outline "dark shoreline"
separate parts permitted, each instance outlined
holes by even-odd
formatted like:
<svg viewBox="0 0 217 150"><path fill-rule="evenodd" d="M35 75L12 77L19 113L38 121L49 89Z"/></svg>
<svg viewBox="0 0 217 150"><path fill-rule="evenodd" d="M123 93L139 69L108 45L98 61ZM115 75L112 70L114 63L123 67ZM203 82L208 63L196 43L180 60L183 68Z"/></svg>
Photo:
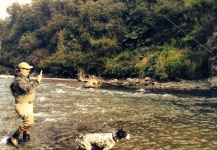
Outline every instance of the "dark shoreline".
<svg viewBox="0 0 217 150"><path fill-rule="evenodd" d="M157 94L171 94L181 96L192 96L207 97L211 98L212 97L217 97L217 91L213 90L203 89L204 90L198 89L186 90L182 90L166 89L154 89L149 92L151 92Z"/></svg>
<svg viewBox="0 0 217 150"><path fill-rule="evenodd" d="M161 86L156 87L150 86L134 86L118 85L106 83L103 83L101 87L101 88L106 89L123 90L134 90L140 92L146 93L163 94L170 94L180 96L190 96L207 97L211 98L213 97L217 97L217 90L209 87L204 88L200 87L192 88L184 88L181 86L177 88L173 88L173 86L169 86L165 88L166 87L161 88ZM163 84L167 84L169 83L165 83Z"/></svg>
<svg viewBox="0 0 217 150"><path fill-rule="evenodd" d="M207 97L211 98L212 97L217 97L217 90L205 89L194 89L188 90L172 89L157 89L151 88L153 89L147 89L139 87L133 86L135 87L130 86L116 85L110 85L110 87L108 87L102 86L103 90L105 87L105 89L124 90L136 90L140 92L146 93L163 94L170 94L180 96L192 96ZM140 89L145 89L143 90ZM107 84L106 86L108 86Z"/></svg>

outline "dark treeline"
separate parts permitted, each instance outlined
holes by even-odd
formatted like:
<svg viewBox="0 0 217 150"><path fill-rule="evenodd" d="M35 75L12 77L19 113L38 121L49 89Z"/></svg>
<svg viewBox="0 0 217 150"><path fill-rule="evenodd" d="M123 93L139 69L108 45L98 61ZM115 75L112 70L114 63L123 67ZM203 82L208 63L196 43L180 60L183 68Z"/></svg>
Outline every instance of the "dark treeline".
<svg viewBox="0 0 217 150"><path fill-rule="evenodd" d="M35 71L43 70L46 73L50 73L56 76L63 77L74 77L81 68L87 73L109 78L143 77L148 76L160 80L171 80L179 78L186 79L196 79L209 77L208 59L214 54L210 51L215 48L215 42L217 18L217 0L115 0L32 0L32 4L21 5L18 3L13 3L7 10L9 17L4 20L0 20L0 73L12 73L17 64L22 61L26 61L35 66Z"/></svg>

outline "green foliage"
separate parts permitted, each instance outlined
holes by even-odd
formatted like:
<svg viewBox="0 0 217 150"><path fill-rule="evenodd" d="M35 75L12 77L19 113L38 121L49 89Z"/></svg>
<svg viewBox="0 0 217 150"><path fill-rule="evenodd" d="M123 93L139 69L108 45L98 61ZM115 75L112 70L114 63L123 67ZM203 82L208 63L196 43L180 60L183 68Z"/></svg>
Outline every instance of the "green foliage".
<svg viewBox="0 0 217 150"><path fill-rule="evenodd" d="M169 78L171 79L180 78L184 78L186 77L186 73L187 67L185 63L184 63L186 52L182 50L181 50L177 52L177 50L171 50L167 57L167 62L165 67Z"/></svg>
<svg viewBox="0 0 217 150"><path fill-rule="evenodd" d="M189 79L193 79L204 78L209 76L209 71L207 65L208 67L208 60L210 56L210 54L208 52L204 51L191 51L188 56L186 60L185 61L186 64L188 69L188 74L187 78Z"/></svg>
<svg viewBox="0 0 217 150"><path fill-rule="evenodd" d="M208 59L209 55L208 52L201 51L193 52L190 51L186 49L179 50L173 47L167 45L160 47L156 47L156 51L158 51L153 55L148 55L148 57L144 57L142 61L146 60L144 67L143 65L144 71L145 76L150 76L162 81L171 80L175 80L180 78L187 79L196 79L209 76L206 72L208 71L207 65L208 67Z"/></svg>
<svg viewBox="0 0 217 150"><path fill-rule="evenodd" d="M7 74L7 72L6 68L2 68L1 66L0 70L0 74Z"/></svg>
<svg viewBox="0 0 217 150"><path fill-rule="evenodd" d="M139 0L128 1L122 0L84 0L80 1L76 0L57 1L49 0L34 0L31 5L21 5L17 3L13 3L7 10L10 17L4 20L0 20L0 65L6 66L12 68L22 61L26 61L35 65L37 70L41 69L56 76L69 76L74 77L78 70L80 68L91 74L100 75L106 77L142 77L149 76L161 80L165 80L181 78L188 79L197 79L207 76L209 52L201 45L206 45L211 47L215 45L214 40L209 39L216 29L216 21L217 5L216 0L167 0L147 0L149 1Z"/></svg>
<svg viewBox="0 0 217 150"><path fill-rule="evenodd" d="M139 71L139 67L135 65L139 62L138 55L139 55L136 51L132 52L126 51L120 54L116 57L109 59L106 60L106 69L103 74L104 75L108 77L115 77L119 78L126 77L137 77L139 74L138 69Z"/></svg>
<svg viewBox="0 0 217 150"><path fill-rule="evenodd" d="M33 34L29 34L29 35L22 36L19 42L18 47L18 51L23 54L27 56L30 55L30 54L32 51L33 50L39 47L40 47L41 41L36 38Z"/></svg>
<svg viewBox="0 0 217 150"><path fill-rule="evenodd" d="M97 54L101 56L101 57L104 56L108 56L106 57L113 55L117 54L117 53L119 49L118 43L117 39L110 39L105 37L101 37L103 38L97 39L90 38L90 42L89 40L91 46L93 47L95 53L99 53Z"/></svg>

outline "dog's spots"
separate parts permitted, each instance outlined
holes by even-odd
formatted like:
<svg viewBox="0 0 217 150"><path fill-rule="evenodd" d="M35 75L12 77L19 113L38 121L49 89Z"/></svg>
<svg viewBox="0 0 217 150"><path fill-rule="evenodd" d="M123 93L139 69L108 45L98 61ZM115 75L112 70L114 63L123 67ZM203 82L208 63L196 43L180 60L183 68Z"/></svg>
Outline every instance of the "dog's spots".
<svg viewBox="0 0 217 150"><path fill-rule="evenodd" d="M97 148L104 149L108 150L112 148L115 144L117 142L121 139L126 138L128 134L123 130L119 130L113 133L94 133L86 134L79 136L76 140L76 142L79 148L81 149L90 150L94 148L94 146L97 150Z"/></svg>

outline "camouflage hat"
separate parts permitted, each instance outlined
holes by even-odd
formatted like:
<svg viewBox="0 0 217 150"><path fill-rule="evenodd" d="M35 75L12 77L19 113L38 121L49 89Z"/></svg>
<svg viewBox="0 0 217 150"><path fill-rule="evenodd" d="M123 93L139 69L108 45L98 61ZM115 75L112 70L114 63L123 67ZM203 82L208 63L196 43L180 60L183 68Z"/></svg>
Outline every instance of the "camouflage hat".
<svg viewBox="0 0 217 150"><path fill-rule="evenodd" d="M19 69L30 69L34 67L32 66L31 66L27 63L25 62L21 62L18 66Z"/></svg>

